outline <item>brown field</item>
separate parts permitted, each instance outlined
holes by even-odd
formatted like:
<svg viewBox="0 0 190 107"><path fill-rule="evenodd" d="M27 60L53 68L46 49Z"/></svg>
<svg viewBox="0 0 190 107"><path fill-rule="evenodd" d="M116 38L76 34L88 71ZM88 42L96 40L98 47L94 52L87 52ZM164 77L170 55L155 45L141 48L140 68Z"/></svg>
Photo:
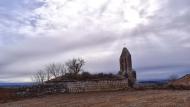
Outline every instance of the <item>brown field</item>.
<svg viewBox="0 0 190 107"><path fill-rule="evenodd" d="M9 101L18 99L15 95L16 90L14 89L8 89L0 88L0 103L4 103Z"/></svg>
<svg viewBox="0 0 190 107"><path fill-rule="evenodd" d="M142 91L127 91L107 92L94 92L90 93L70 94L65 94L46 96L44 97L27 99L18 101L0 104L0 107L190 107L190 91L188 90L146 90Z"/></svg>

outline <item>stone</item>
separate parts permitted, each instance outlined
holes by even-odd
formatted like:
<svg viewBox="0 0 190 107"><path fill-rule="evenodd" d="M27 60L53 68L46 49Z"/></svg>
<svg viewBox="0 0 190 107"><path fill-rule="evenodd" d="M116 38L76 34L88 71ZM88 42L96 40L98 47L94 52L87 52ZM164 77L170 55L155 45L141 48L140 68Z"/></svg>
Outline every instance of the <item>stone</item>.
<svg viewBox="0 0 190 107"><path fill-rule="evenodd" d="M132 65L132 60L131 55L129 51L126 47L124 47L121 54L120 59L120 69L119 74L123 76L128 79L128 85L129 87L133 87L134 83L135 85L136 77L136 72L133 70Z"/></svg>

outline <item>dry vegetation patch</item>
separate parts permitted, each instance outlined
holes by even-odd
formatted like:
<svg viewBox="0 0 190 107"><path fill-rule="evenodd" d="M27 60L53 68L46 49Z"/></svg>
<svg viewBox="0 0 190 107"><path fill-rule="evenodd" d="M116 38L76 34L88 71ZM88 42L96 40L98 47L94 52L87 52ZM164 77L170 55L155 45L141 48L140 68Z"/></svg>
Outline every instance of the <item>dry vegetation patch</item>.
<svg viewBox="0 0 190 107"><path fill-rule="evenodd" d="M38 98L29 99L20 101L13 102L2 104L0 104L0 107L15 107L16 105L19 107L190 107L190 91L186 90L181 91L177 90L173 91L171 90L145 90L143 91L127 91L107 92L98 92L88 93L70 94L66 94L54 95Z"/></svg>

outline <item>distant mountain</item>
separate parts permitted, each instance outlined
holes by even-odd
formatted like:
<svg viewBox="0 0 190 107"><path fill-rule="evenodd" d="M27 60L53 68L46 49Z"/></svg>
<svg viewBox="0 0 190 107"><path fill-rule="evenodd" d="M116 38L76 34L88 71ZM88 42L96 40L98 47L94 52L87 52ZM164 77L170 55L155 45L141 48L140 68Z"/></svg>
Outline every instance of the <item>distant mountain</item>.
<svg viewBox="0 0 190 107"><path fill-rule="evenodd" d="M32 86L33 83L29 82L19 83L10 83L6 82L8 83L3 82L1 83L0 84L1 89L3 87L21 87L28 86Z"/></svg>
<svg viewBox="0 0 190 107"><path fill-rule="evenodd" d="M169 81L167 80L143 80L145 81L140 81L136 84L143 85L162 85L167 83Z"/></svg>

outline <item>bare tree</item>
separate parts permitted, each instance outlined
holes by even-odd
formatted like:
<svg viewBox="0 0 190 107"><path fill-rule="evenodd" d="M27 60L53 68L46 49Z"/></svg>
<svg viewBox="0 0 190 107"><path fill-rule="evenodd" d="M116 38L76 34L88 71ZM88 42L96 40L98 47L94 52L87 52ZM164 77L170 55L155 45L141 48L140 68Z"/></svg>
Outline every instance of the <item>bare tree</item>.
<svg viewBox="0 0 190 107"><path fill-rule="evenodd" d="M75 59L70 60L67 62L66 63L66 68L64 64L57 63L53 63L46 66L45 69L39 71L34 75L32 79L36 82L42 84L46 81L48 81L52 79L52 78L56 78L60 76L64 76L67 72L67 70L70 74L74 74L75 75L82 71L84 71L83 68L83 67L85 63L85 61L84 60L79 58L77 59L73 58Z"/></svg>
<svg viewBox="0 0 190 107"><path fill-rule="evenodd" d="M65 75L67 71L65 65L63 64L59 65L61 66L60 69L60 75L63 76Z"/></svg>
<svg viewBox="0 0 190 107"><path fill-rule="evenodd" d="M60 64L56 63L58 64L53 63L48 65L47 64L45 71L46 69L48 80L52 78L53 77L54 78L58 78L56 77L62 76L66 73L66 69L64 65L65 64Z"/></svg>
<svg viewBox="0 0 190 107"><path fill-rule="evenodd" d="M84 71L83 68L84 64L85 66L85 61L83 59L79 58L75 59L77 58L72 58L74 59L67 61L69 62L66 62L67 69L70 74L72 74L77 75L79 72Z"/></svg>
<svg viewBox="0 0 190 107"><path fill-rule="evenodd" d="M49 81L51 79L51 75L50 70L48 66L47 65L45 69L47 80Z"/></svg>
<svg viewBox="0 0 190 107"><path fill-rule="evenodd" d="M36 83L41 84L42 84L46 81L47 77L46 79L46 73L43 71L42 70L38 71L34 76L33 79Z"/></svg>

